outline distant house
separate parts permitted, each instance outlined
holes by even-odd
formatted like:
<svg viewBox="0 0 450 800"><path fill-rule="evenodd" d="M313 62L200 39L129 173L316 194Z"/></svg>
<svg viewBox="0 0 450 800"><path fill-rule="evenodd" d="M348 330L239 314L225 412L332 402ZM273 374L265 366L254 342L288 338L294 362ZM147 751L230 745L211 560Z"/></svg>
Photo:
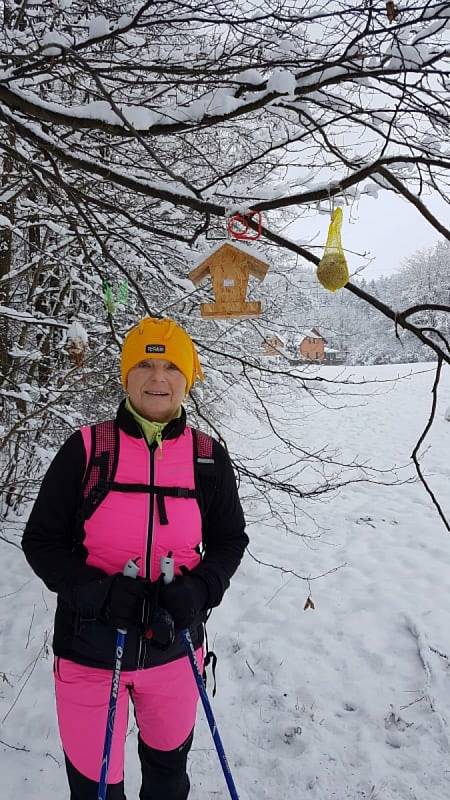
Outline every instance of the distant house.
<svg viewBox="0 0 450 800"><path fill-rule="evenodd" d="M298 353L301 360L308 361L324 362L325 358L325 348L327 341L321 334L317 328L313 327L313 328L302 333L298 346Z"/></svg>
<svg viewBox="0 0 450 800"><path fill-rule="evenodd" d="M262 348L262 355L272 357L283 355L285 351L286 345L285 341L277 334L272 333L265 336L263 341Z"/></svg>

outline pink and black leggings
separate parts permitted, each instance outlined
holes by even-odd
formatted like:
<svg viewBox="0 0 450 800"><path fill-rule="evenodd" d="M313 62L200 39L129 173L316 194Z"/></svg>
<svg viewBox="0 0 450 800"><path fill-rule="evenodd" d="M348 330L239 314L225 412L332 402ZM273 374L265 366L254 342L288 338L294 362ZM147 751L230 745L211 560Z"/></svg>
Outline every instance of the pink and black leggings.
<svg viewBox="0 0 450 800"><path fill-rule="evenodd" d="M141 800L186 800L189 793L189 781L186 771L187 757L191 746L198 698L198 691L187 656L167 664L143 670L121 672L108 779L107 800L125 800L124 787L124 750L128 723L129 701L131 699L139 732L138 750L142 772ZM65 755L71 800L97 800L98 787L111 685L111 671L84 666L62 658L56 658L54 670L57 711L61 740ZM196 655L201 667L203 660L203 654L200 647Z"/></svg>

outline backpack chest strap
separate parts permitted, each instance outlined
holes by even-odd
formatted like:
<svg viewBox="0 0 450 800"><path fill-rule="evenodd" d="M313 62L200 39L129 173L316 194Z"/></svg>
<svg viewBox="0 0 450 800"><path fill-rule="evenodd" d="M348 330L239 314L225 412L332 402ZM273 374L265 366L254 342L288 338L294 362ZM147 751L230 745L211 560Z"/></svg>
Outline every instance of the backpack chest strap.
<svg viewBox="0 0 450 800"><path fill-rule="evenodd" d="M203 483L198 471L205 466L208 471L208 486L211 485L210 469L215 467L213 452L213 438L192 427L195 490L182 487L149 486L145 484L125 484L114 481L118 465L120 445L119 427L114 420L108 420L89 427L83 435L87 456L87 465L82 486L79 515L80 541L84 536L84 522L89 519L110 491L137 492L151 493L156 496L160 523L167 526L168 522L164 500L166 496L196 499L200 509L203 526L206 510Z"/></svg>
<svg viewBox="0 0 450 800"><path fill-rule="evenodd" d="M168 525L168 519L164 499L166 497L197 499L198 495L197 490L183 487L168 487L156 485L123 483L112 481L109 486L110 491L126 492L145 493L151 494L156 496L160 525Z"/></svg>

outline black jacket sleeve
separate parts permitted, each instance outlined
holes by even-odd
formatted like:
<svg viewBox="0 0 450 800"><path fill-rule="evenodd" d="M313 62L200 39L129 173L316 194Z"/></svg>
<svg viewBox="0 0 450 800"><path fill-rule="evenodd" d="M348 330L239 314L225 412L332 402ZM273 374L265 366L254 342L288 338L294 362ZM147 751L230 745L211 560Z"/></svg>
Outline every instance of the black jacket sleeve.
<svg viewBox="0 0 450 800"><path fill-rule="evenodd" d="M86 554L83 547L74 545L78 525L82 483L86 459L81 433L77 431L65 443L56 455L45 476L25 529L22 541L23 550L29 564L50 590L56 592L74 610L89 618L95 618L103 606L110 588L112 577L97 568L86 565Z"/></svg>
<svg viewBox="0 0 450 800"><path fill-rule="evenodd" d="M212 608L219 605L234 573L237 569L249 540L245 532L245 522L232 465L227 452L215 439L213 452L216 478L215 490L206 511L206 519L204 519L204 532L205 554L201 564L192 571L198 576L207 584L209 595L208 607Z"/></svg>

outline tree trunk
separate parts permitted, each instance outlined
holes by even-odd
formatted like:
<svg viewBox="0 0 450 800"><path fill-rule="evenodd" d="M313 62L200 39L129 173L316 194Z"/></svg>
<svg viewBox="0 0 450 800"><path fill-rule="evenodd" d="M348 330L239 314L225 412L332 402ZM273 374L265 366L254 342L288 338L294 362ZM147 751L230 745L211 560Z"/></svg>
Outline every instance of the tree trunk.
<svg viewBox="0 0 450 800"><path fill-rule="evenodd" d="M7 199L5 203L0 201L0 214L10 220L11 228L8 224L2 225L0 221L0 305L7 306L9 301L10 289L8 280L12 267L13 254L12 249L13 242L12 233L12 227L14 223L15 207L15 201ZM8 354L9 334L7 317L3 316L0 319L0 380L2 382L10 365L10 358ZM5 156L2 165L2 174L0 180L1 189L7 194L8 188L14 167L13 161L9 156Z"/></svg>

